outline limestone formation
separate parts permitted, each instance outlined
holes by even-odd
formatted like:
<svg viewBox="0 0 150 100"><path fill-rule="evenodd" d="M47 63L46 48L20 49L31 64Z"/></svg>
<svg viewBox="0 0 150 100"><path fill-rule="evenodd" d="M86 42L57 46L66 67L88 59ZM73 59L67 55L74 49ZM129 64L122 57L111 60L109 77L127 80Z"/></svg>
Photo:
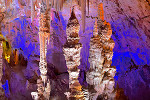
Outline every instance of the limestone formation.
<svg viewBox="0 0 150 100"><path fill-rule="evenodd" d="M88 85L89 99L92 100L96 100L99 94L100 95L101 95L103 99L107 99L111 100L114 99L115 95L114 90L114 78L116 69L112 66L111 67L112 58L113 54L114 42L111 38L112 32L109 22L108 24L104 19L102 4L99 4L98 13L98 20L95 21L94 29L93 33L93 37L91 37L90 44L89 56L90 68L88 72L86 74L86 80L89 86ZM89 88L92 87L94 88Z"/></svg>
<svg viewBox="0 0 150 100"><path fill-rule="evenodd" d="M39 67L41 75L40 74L41 78L37 80L37 82L38 92L39 93L34 92L30 94L34 96L31 97L34 97L35 100L36 98L40 99L49 100L50 92L51 91L50 82L47 76L47 63L46 59L47 47L47 40L50 33L50 19L48 15L48 11L47 10L46 5L43 1L41 5L40 21L39 24L40 22L39 32L40 48L40 60ZM38 98L37 95L37 93L38 94Z"/></svg>
<svg viewBox="0 0 150 100"><path fill-rule="evenodd" d="M33 0L31 0L31 23L33 21L34 17L34 5Z"/></svg>
<svg viewBox="0 0 150 100"><path fill-rule="evenodd" d="M83 100L83 96L82 87L79 82L78 79L80 69L78 69L78 67L80 64L80 53L82 46L80 42L79 44L79 36L78 34L80 27L79 23L77 19L73 10L72 9L71 17L69 19L67 26L66 32L67 36L67 40L66 44L65 44L63 49L66 62L67 68L68 68L69 78L69 85L70 93L65 93L69 95L68 96L69 100Z"/></svg>
<svg viewBox="0 0 150 100"><path fill-rule="evenodd" d="M0 39L0 100L3 95L4 97L4 92L2 87L2 83L1 80L3 75L2 66L2 59L3 47L2 43L3 45L3 43Z"/></svg>
<svg viewBox="0 0 150 100"><path fill-rule="evenodd" d="M5 96L4 91L2 87L2 83L3 69L3 43L4 39L2 34L1 31L1 21L3 20L0 16L0 99L4 99L4 97L5 99L4 94Z"/></svg>

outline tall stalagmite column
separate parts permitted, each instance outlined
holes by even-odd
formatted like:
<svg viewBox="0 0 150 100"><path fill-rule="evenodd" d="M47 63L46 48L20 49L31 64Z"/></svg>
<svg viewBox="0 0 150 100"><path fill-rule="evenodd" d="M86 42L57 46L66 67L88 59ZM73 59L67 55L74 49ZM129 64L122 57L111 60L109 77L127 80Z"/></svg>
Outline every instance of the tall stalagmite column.
<svg viewBox="0 0 150 100"><path fill-rule="evenodd" d="M3 100L4 98L4 94L5 96L4 91L2 87L2 83L1 78L2 80L3 73L2 68L3 70L2 62L3 64L2 60L3 48L3 43L4 39L2 34L1 31L1 23L4 17L3 15L0 15L0 100Z"/></svg>
<svg viewBox="0 0 150 100"><path fill-rule="evenodd" d="M5 95L2 87L2 83L1 78L2 80L3 73L2 68L3 70L2 65L2 61L3 47L3 40L1 36L0 39L0 98L1 100L4 96Z"/></svg>
<svg viewBox="0 0 150 100"><path fill-rule="evenodd" d="M33 92L31 93L34 99L50 100L49 99L51 89L50 86L50 82L48 78L47 77L47 63L46 59L47 47L47 43L48 37L50 33L50 17L49 17L47 8L45 3L43 1L41 4L40 17L40 21L39 32L40 48L40 60L39 67L41 75L40 74L41 78L37 80L38 92Z"/></svg>
<svg viewBox="0 0 150 100"><path fill-rule="evenodd" d="M89 100L96 100L100 94L102 99L113 100L115 96L114 85L114 78L116 70L116 68L112 66L111 67L113 53L113 49L115 44L113 40L111 38L112 32L110 24L108 23L104 20L104 16L103 5L101 4L99 4L98 9L98 21L97 19L94 26L93 37L91 37L90 44L89 56L90 68L88 72L86 74L86 80L89 85L88 89L89 95Z"/></svg>
<svg viewBox="0 0 150 100"><path fill-rule="evenodd" d="M80 44L79 41L79 36L78 34L80 27L79 23L77 19L73 10L72 11L71 16L68 21L66 32L67 36L67 40L66 44L65 44L63 49L66 62L67 68L68 68L69 78L69 90L70 88L69 100L83 100L82 86L80 84L78 80L79 71L78 67L80 64L80 53L82 46L81 42Z"/></svg>

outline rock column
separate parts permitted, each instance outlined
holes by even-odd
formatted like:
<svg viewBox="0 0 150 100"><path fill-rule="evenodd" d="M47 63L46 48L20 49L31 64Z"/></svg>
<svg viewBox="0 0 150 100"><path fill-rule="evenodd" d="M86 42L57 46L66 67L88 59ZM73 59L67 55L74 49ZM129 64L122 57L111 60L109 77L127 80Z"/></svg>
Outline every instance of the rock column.
<svg viewBox="0 0 150 100"><path fill-rule="evenodd" d="M110 24L105 21L104 18L102 4L99 4L98 13L98 21L97 19L94 26L93 37L91 37L90 44L89 56L90 68L88 72L86 74L86 80L89 86L88 85L89 96L89 100L96 100L98 96L102 98L100 99L107 99L111 100L114 99L115 95L114 86L114 78L116 70L116 68L112 66L111 67L113 53L113 49L115 44L113 40L111 38L112 32Z"/></svg>
<svg viewBox="0 0 150 100"><path fill-rule="evenodd" d="M4 91L2 87L2 81L1 81L3 74L3 69L2 71L3 67L2 65L3 51L3 43L4 39L2 34L1 31L1 21L3 20L3 16L2 18L0 14L0 98L1 100L4 99L4 94L5 96Z"/></svg>
<svg viewBox="0 0 150 100"><path fill-rule="evenodd" d="M47 76L47 63L46 59L47 47L47 43L48 37L50 33L50 17L48 15L48 11L45 3L43 1L41 4L40 17L40 21L39 32L40 48L40 60L39 67L41 75L40 74L41 78L37 80L38 92L32 92L31 94L35 100L37 99L48 100L49 100L50 93L51 89L50 85L50 81Z"/></svg>
<svg viewBox="0 0 150 100"><path fill-rule="evenodd" d="M67 36L67 41L64 46L63 49L66 62L67 68L68 68L69 78L69 87L70 91L68 96L69 100L83 100L84 98L82 90L82 86L80 84L78 80L79 72L78 66L80 65L80 53L82 46L81 42L80 44L79 41L79 36L78 34L80 27L79 23L77 19L73 10L72 11L71 16L68 21L66 32Z"/></svg>
<svg viewBox="0 0 150 100"><path fill-rule="evenodd" d="M4 41L0 40L0 100L3 95L4 97L4 92L2 86L2 81L1 80L3 75L2 66L2 59L3 47L3 42Z"/></svg>

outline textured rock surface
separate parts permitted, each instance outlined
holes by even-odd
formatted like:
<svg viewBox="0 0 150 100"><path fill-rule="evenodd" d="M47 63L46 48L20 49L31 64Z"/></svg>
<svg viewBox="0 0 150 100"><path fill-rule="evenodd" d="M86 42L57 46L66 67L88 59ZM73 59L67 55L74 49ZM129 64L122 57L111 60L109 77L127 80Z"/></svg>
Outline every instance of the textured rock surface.
<svg viewBox="0 0 150 100"><path fill-rule="evenodd" d="M114 47L114 42L111 37L112 33L112 31L109 23L107 23L104 19L103 10L103 6L104 5L100 4L98 6L98 21L96 20L94 25L93 36L92 38L91 36L90 42L89 57L90 67L86 74L86 80L89 85L88 88L89 92L89 96L90 100L96 100L99 94L103 99L107 99L112 100L110 99L115 99L115 93L114 84L115 86L114 78L116 71L116 70L114 67L110 66L112 61L113 51L112 51ZM93 89L89 87L91 87L92 85Z"/></svg>
<svg viewBox="0 0 150 100"><path fill-rule="evenodd" d="M84 100L83 92L82 91L82 87L79 82L78 78L80 69L78 69L78 67L80 64L80 53L82 46L82 45L83 44L79 43L79 39L80 39L78 34L79 32L80 26L78 20L75 15L74 10L74 9L73 7L71 14L71 15L68 22L66 32L67 36L67 40L65 44L64 43L64 47L63 49L66 62L67 68L68 68L69 78L69 87L70 91L67 93L69 93L68 95L66 94L69 100Z"/></svg>
<svg viewBox="0 0 150 100"><path fill-rule="evenodd" d="M4 94L4 91L2 87L3 66L2 65L4 63L2 62L2 53L3 53L3 42L2 39L0 40L0 99L5 99L5 94ZM2 38L2 37L1 37Z"/></svg>
<svg viewBox="0 0 150 100"><path fill-rule="evenodd" d="M47 49L47 41L50 34L50 17L48 12L48 8L44 2L41 3L40 13L40 17L39 20L40 18L39 24L40 24L39 28L39 32L40 46L40 60L39 65L40 75L40 79L37 80L37 88L38 86L37 91L39 92L32 92L31 94L34 100L42 99L49 100L50 96L51 87L50 85L50 81L47 74L47 63L46 59ZM33 4L33 1L32 2ZM32 21L32 18L31 19Z"/></svg>

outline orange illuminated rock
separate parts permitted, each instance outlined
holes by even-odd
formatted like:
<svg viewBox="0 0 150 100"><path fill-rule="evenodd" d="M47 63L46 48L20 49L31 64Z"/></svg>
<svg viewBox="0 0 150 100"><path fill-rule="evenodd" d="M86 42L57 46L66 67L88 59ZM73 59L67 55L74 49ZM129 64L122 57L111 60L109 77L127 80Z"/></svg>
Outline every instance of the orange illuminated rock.
<svg viewBox="0 0 150 100"><path fill-rule="evenodd" d="M103 4L101 2L98 6L98 18L102 20L103 22L104 20L104 15Z"/></svg>
<svg viewBox="0 0 150 100"><path fill-rule="evenodd" d="M14 54L14 58L15 64L18 64L18 58L19 54L17 49L16 48L13 52Z"/></svg>

